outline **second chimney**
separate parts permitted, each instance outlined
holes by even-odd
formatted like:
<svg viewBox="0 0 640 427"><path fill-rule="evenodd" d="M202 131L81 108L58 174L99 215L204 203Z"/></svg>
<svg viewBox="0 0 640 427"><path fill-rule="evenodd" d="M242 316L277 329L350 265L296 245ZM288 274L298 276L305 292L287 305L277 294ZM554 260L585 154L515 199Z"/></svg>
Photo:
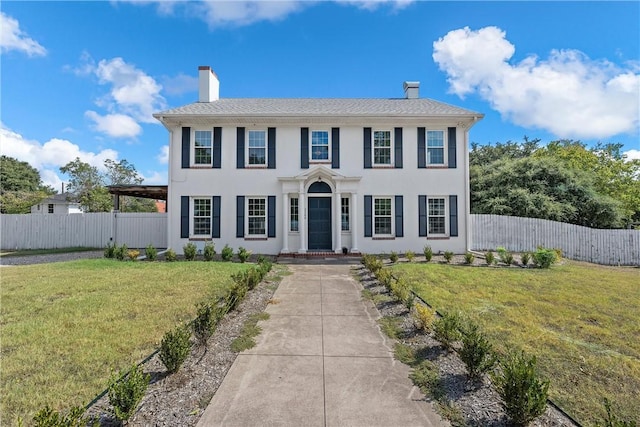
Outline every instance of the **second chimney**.
<svg viewBox="0 0 640 427"><path fill-rule="evenodd" d="M407 99L415 99L419 98L419 90L420 82L414 81L415 82L405 81L403 85L406 100Z"/></svg>
<svg viewBox="0 0 640 427"><path fill-rule="evenodd" d="M217 76L209 66L199 66L199 102L211 102L219 100L219 81Z"/></svg>

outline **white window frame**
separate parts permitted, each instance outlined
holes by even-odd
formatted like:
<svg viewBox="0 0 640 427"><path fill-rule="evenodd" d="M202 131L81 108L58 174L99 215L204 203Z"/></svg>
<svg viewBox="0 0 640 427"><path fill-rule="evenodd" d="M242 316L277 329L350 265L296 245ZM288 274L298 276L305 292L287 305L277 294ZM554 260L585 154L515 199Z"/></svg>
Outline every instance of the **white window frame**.
<svg viewBox="0 0 640 427"><path fill-rule="evenodd" d="M448 165L448 131L441 129L427 129L425 133L425 164L428 166L444 166ZM442 163L438 163L430 162L429 155L429 132L441 132L443 144L442 148L443 152L443 159ZM434 148L440 148L438 147L431 147Z"/></svg>
<svg viewBox="0 0 640 427"><path fill-rule="evenodd" d="M373 237L391 237L395 236L395 223L394 219L395 207L395 197L391 196L374 196L372 200L372 231ZM377 233L376 226L376 217L390 217L390 233ZM390 200L390 215L376 215L376 200Z"/></svg>
<svg viewBox="0 0 640 427"><path fill-rule="evenodd" d="M211 166L213 163L214 152L213 151L213 131L210 129L193 129L191 137L193 142L191 145L191 165L198 167L202 167ZM196 163L196 150L203 148L196 147L196 136L199 132L205 132L209 133L210 137L210 146L208 147L210 151L210 155L211 159L208 163Z"/></svg>
<svg viewBox="0 0 640 427"><path fill-rule="evenodd" d="M268 219L268 202L267 197L263 196L246 196L245 199L245 237L250 238L256 238L267 237ZM251 218L263 218L264 228L264 233L256 233L252 234L249 226ZM262 200L264 207L264 211L263 215L251 215L251 209L250 211L251 202L255 200Z"/></svg>
<svg viewBox="0 0 640 427"><path fill-rule="evenodd" d="M268 163L268 133L266 129L251 129L247 131L247 137L245 147L245 167L267 167ZM264 136L264 163L256 163L254 164L250 163L250 149L255 147L250 147L251 135L252 132L261 132Z"/></svg>
<svg viewBox="0 0 640 427"><path fill-rule="evenodd" d="M213 204L211 196L192 196L190 202L190 237L211 237L212 230L213 224L212 225L213 215ZM196 218L209 218L209 222L208 227L209 229L208 233L196 233ZM200 215L196 216L196 201L204 201L208 202L209 206L209 215Z"/></svg>
<svg viewBox="0 0 640 427"><path fill-rule="evenodd" d="M350 208L350 197L341 197L341 231L346 232L351 231L350 222L351 215ZM346 220L344 219L346 215ZM344 227L346 223L346 228Z"/></svg>
<svg viewBox="0 0 640 427"><path fill-rule="evenodd" d="M394 165L394 147L395 143L394 138L394 131L390 129L372 129L371 154L372 158L371 160L373 166L378 166L389 167ZM376 154L375 156L376 148L376 132L389 132L389 163L380 163L376 162Z"/></svg>
<svg viewBox="0 0 640 427"><path fill-rule="evenodd" d="M449 205L447 196L429 196L427 199L427 204L426 208L427 214L427 235L431 237L441 237L448 236L449 230L448 217L449 219ZM431 231L430 223L430 219L435 217L436 218L442 217L444 224L444 233L436 233ZM435 200L443 200L444 211L442 215L431 215L430 208L430 201Z"/></svg>
<svg viewBox="0 0 640 427"><path fill-rule="evenodd" d="M332 139L331 130L321 129L315 129L310 131L309 140L309 163L330 163L332 160ZM313 134L316 132L325 132L327 135L327 159L313 159Z"/></svg>
<svg viewBox="0 0 640 427"><path fill-rule="evenodd" d="M292 232L299 232L299 198L295 197L291 197L289 200L289 214L290 212L289 231Z"/></svg>

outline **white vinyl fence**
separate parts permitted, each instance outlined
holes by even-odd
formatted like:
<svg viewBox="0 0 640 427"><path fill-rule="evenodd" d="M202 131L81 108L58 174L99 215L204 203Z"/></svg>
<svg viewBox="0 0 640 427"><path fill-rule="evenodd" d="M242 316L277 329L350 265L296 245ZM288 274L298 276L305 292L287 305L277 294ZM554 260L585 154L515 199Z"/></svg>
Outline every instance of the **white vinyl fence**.
<svg viewBox="0 0 640 427"><path fill-rule="evenodd" d="M89 247L102 248L110 243L125 244L130 248L143 248L150 244L157 248L167 248L167 213L85 213L85 214L15 215L0 215L0 248L5 249L43 249L77 247Z"/></svg>
<svg viewBox="0 0 640 427"><path fill-rule="evenodd" d="M539 219L492 215L479 215L475 214L471 216L472 240L471 246L473 250L494 250L498 247L504 247L508 250L516 252L533 251L539 246L561 249L565 258L607 265L640 265L640 230L614 230L596 229L570 224Z"/></svg>

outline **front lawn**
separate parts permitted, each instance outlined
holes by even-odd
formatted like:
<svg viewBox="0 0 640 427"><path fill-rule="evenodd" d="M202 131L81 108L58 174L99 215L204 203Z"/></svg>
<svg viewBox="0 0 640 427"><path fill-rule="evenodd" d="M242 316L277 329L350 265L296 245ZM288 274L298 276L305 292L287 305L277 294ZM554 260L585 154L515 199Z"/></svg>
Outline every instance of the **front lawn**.
<svg viewBox="0 0 640 427"><path fill-rule="evenodd" d="M416 292L439 311L460 310L480 323L500 352L515 348L537 355L542 371L551 381L550 398L586 426L603 417L603 398L608 398L626 419L640 420L640 270L632 268L616 268L568 261L563 265L557 265L548 270L533 269L455 266L432 263L402 263L394 267L395 272L408 278Z"/></svg>
<svg viewBox="0 0 640 427"><path fill-rule="evenodd" d="M2 268L0 320L2 371L0 410L2 424L14 424L19 415L29 422L34 413L47 403L57 410L87 403L107 386L111 372L140 361L156 349L164 333L179 323L194 318L195 303L225 290L231 283L230 275L250 266L246 264L215 262L119 262L114 260L98 259L39 265Z"/></svg>

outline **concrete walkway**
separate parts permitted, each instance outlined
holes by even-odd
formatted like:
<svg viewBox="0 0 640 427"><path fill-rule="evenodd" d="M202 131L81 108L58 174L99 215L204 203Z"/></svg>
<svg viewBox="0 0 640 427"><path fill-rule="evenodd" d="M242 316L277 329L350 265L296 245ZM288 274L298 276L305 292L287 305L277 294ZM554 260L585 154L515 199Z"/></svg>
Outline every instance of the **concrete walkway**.
<svg viewBox="0 0 640 427"><path fill-rule="evenodd" d="M352 278L349 265L289 265L293 274L284 278L267 309L270 319L260 322L262 330L255 347L238 356L199 422L197 426L367 426L447 426L408 378L409 368L393 359L392 343L380 331L376 322L378 314L374 306L361 298L362 286Z"/></svg>

